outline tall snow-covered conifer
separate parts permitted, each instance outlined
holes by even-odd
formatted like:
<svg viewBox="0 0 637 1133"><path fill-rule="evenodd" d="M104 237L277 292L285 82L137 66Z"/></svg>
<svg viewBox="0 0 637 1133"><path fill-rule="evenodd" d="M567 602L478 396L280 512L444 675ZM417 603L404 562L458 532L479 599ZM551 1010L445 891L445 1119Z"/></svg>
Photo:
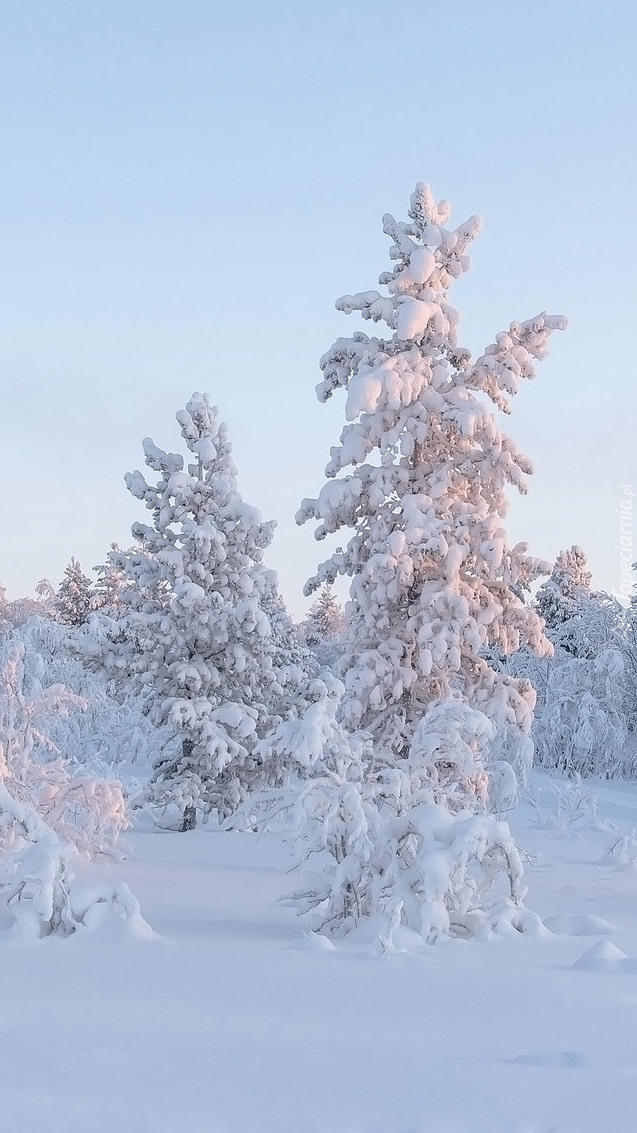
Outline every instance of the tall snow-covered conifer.
<svg viewBox="0 0 637 1133"><path fill-rule="evenodd" d="M526 775L533 749L529 736L535 696L531 684L491 667L487 657L510 652L524 643L539 651L550 650L538 614L519 597L532 579L549 568L526 554L526 544L509 547L503 525L509 485L525 493L530 464L499 430L490 403L506 413L522 379L534 377L534 361L544 356L551 331L564 325L563 319L542 314L526 323L513 323L476 361L457 342L458 314L448 301L449 287L470 265L466 249L481 227L476 217L454 230L448 229L449 204L435 202L427 185L417 184L405 224L384 216L394 268L379 277L388 294L374 290L339 299L337 308L388 325L387 339L357 333L338 340L322 360L318 398L324 401L340 388L347 389L346 424L326 469L328 480L316 500L304 500L297 521L318 520L317 539L350 528L350 540L326 560L305 588L309 594L340 575L351 576L347 623L349 641L340 668L346 682L335 733L320 753L307 742L311 710L305 714L296 747L308 751L311 780L300 799L299 839L302 859L321 849L326 870L302 876L296 898L319 930L344 932L366 917L378 926L378 940L388 948L403 925L432 942L441 935L489 935L504 924L524 928L522 864L506 824L486 811L507 809Z"/></svg>
<svg viewBox="0 0 637 1133"><path fill-rule="evenodd" d="M352 577L349 608L350 646L343 663L346 692L342 715L348 727L365 729L373 738L377 758L384 763L407 757L422 721L431 707L461 701L488 716L496 732L485 748L488 731L474 747L477 774L485 763L506 759L523 781L531 759L530 730L534 697L530 684L495 671L484 656L489 646L507 654L524 643L541 652L548 648L537 613L520 599L518 590L548 568L528 555L526 544L509 547L503 525L510 485L524 493L531 464L499 429L490 403L507 414L522 380L534 378L536 360L544 358L551 331L565 326L565 319L541 314L526 322L513 322L476 360L457 343L458 314L447 299L451 284L471 267L467 249L481 228L477 217L450 230L448 201L436 204L428 187L420 182L412 195L407 223L386 215L383 220L394 268L379 277L388 294L373 290L340 298L336 308L388 326L387 338L369 337L359 331L338 340L321 360L323 378L316 391L323 402L341 388L347 391L345 428L326 468L328 480L317 499L304 501L296 521L318 520L317 539L348 528L354 530L346 546L327 559L305 588L309 594L340 574Z"/></svg>
<svg viewBox="0 0 637 1133"><path fill-rule="evenodd" d="M586 554L581 547L574 544L571 548L561 551L556 560L549 578L539 587L536 598L536 609L545 622L548 631L556 629L575 615L578 598L590 595L590 585L592 576L588 566Z"/></svg>
<svg viewBox="0 0 637 1133"><path fill-rule="evenodd" d="M271 698L277 694L271 627L262 605L269 578L262 565L263 552L272 539L273 524L263 522L258 512L241 501L226 428L206 394L195 393L176 417L192 460L185 469L183 456L159 449L149 438L142 442L147 466L156 474L156 482L148 481L139 470L126 476L127 487L151 511L152 524L133 524L137 549L111 552L110 561L129 583L121 589L117 614L111 621L111 650L106 659L108 667L129 673L136 685L150 691L155 719L179 727L184 741L181 755L158 763L150 788L153 800L177 803L186 829L194 824L196 810L227 815L240 804L253 783L259 781L260 763L252 750L269 728Z"/></svg>
<svg viewBox="0 0 637 1133"><path fill-rule="evenodd" d="M97 579L94 585L92 604L93 609L112 610L119 604L121 592L127 584L126 577L110 558L106 563L95 566L93 570L97 575ZM111 543L111 552L118 553L120 549L117 543Z"/></svg>
<svg viewBox="0 0 637 1133"><path fill-rule="evenodd" d="M54 609L57 620L66 625L75 626L81 625L87 621L92 607L92 582L83 572L80 564L73 556L64 571L63 578L54 599Z"/></svg>
<svg viewBox="0 0 637 1133"><path fill-rule="evenodd" d="M342 633L344 628L344 617L342 609L330 585L326 583L321 589L317 598L309 610L305 624L305 635L307 643L312 646L322 643L326 638L335 637Z"/></svg>

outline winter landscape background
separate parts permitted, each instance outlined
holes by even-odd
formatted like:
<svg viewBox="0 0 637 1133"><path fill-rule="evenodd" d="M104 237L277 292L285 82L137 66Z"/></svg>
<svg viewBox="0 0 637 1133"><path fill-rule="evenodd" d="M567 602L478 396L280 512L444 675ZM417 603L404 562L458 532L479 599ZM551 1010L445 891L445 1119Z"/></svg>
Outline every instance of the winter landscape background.
<svg viewBox="0 0 637 1133"><path fill-rule="evenodd" d="M0 566L0 922L4 1120L13 1130L98 1129L369 1133L540 1133L634 1128L637 817L637 654L630 350L610 351L608 327L630 327L628 279L636 240L629 214L632 8L617 3L581 21L573 4L537 5L530 20L501 2L434 12L410 3L393 14L379 4L322 7L140 3L103 9L41 3L0 13L4 129L10 154L1 219L7 267L2 467L5 549Z"/></svg>

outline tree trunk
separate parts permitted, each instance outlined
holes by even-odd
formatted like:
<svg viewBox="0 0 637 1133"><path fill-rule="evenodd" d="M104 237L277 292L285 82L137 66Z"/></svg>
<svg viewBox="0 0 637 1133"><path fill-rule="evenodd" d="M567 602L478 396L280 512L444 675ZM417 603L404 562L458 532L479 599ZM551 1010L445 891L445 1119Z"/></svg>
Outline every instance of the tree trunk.
<svg viewBox="0 0 637 1133"><path fill-rule="evenodd" d="M196 806L188 805L184 810L181 831L184 832L195 829L196 825ZM193 749L194 745L192 740L188 739L183 739L182 744L182 750L183 758L187 759L192 756Z"/></svg>
<svg viewBox="0 0 637 1133"><path fill-rule="evenodd" d="M181 829L182 832L193 830L196 825L196 808L193 806L187 806L184 811Z"/></svg>

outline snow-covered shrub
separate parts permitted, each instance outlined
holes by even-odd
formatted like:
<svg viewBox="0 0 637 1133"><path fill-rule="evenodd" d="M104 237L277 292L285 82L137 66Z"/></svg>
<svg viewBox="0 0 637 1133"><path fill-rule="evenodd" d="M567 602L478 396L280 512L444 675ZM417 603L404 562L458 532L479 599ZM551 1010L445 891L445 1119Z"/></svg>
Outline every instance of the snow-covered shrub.
<svg viewBox="0 0 637 1133"><path fill-rule="evenodd" d="M87 625L80 630L42 618L31 618L11 634L10 640L23 648L27 676L46 689L52 685L60 685L80 699L81 707L71 701L66 714L61 714L53 708L42 716L42 730L53 745L62 752L73 773L97 777L146 780L157 758L179 747L176 729L156 726L150 719L147 705L131 692L121 688L117 695L107 686L106 675L100 667L89 668L100 648ZM38 751L38 758L46 758L45 753Z"/></svg>
<svg viewBox="0 0 637 1133"><path fill-rule="evenodd" d="M520 650L505 660L503 668L517 679L524 677L531 681L537 696L532 731L537 763L547 770L556 770L571 776L632 777L637 769L637 758L633 736L637 713L635 674L631 644L631 613L606 593L591 591L584 552L575 547L559 556L551 578L538 592L537 605L547 618L547 633L555 648L551 658L538 658L527 649Z"/></svg>
<svg viewBox="0 0 637 1133"><path fill-rule="evenodd" d="M0 897L14 919L10 934L23 937L69 936L79 930L93 930L100 927L109 911L120 921L126 921L129 933L148 935L151 930L141 916L139 904L125 883L108 886L94 886L89 890L76 884L72 861L78 854L77 846L59 836L30 803L17 800L8 790L4 780L0 776Z"/></svg>
<svg viewBox="0 0 637 1133"><path fill-rule="evenodd" d="M617 600L603 592L581 593L575 600L571 616L548 635L555 645L575 657L593 660L604 650L612 648L624 651L625 645L625 610Z"/></svg>
<svg viewBox="0 0 637 1133"><path fill-rule="evenodd" d="M81 926L88 927L87 915L93 906L105 902L121 904L126 886L114 891L96 890L88 901L74 893L73 856L81 854L87 857L110 850L127 821L120 783L71 775L64 759L41 727L53 712L60 714L81 706L81 699L58 684L43 688L25 667L25 645L14 642L4 646L0 660L0 896L14 918L14 930L22 936L69 935ZM134 900L130 894L129 908L119 915L135 917Z"/></svg>
<svg viewBox="0 0 637 1133"><path fill-rule="evenodd" d="M626 700L626 721L632 740L637 732L637 596L633 595L628 608L624 611L623 620L623 635L622 650L624 658L628 689L628 694ZM633 564L633 569L637 569L637 564Z"/></svg>
<svg viewBox="0 0 637 1133"><path fill-rule="evenodd" d="M47 722L84 707L83 699L57 683L44 688L25 662L26 653L24 643L9 641L0 654L0 778L14 799L31 807L62 841L73 844L85 857L110 850L122 829L128 824L121 784L116 780L97 779L71 773L71 765L48 735Z"/></svg>
<svg viewBox="0 0 637 1133"><path fill-rule="evenodd" d="M544 660L533 657L528 649L522 649L506 660L505 668L518 679L523 675L531 680L537 695L532 733L537 763L547 770L555 770L571 776L631 776L637 767L629 736L635 716L635 691L631 671L627 613L616 599L590 588L591 576L584 551L574 546L559 554L550 577L539 589L536 598L536 608L545 620L547 633L554 646L554 655Z"/></svg>
<svg viewBox="0 0 637 1133"><path fill-rule="evenodd" d="M346 689L330 672L324 672L308 687L308 708L296 719L283 722L261 748L264 759L277 758L288 768L296 763L301 784L293 801L293 784L265 798L263 826L284 809L290 808L300 880L292 899L314 930L341 936L366 919L375 918L374 929L383 946L391 948L397 927L402 923L430 942L443 934L492 933L507 924L522 928L526 915L521 906L524 891L520 859L506 826L487 813L474 814L476 804L486 799L488 777L476 769L475 748L492 727L487 717L459 701L450 706L435 704L416 731L409 758L392 767L378 768L369 734L349 732L339 720L339 705Z"/></svg>
<svg viewBox="0 0 637 1133"><path fill-rule="evenodd" d="M36 585L36 598L25 597L16 599L12 601L8 600L4 586L0 581L0 640L32 617L52 618L54 614L54 603L55 593L48 579L43 579Z"/></svg>
<svg viewBox="0 0 637 1133"><path fill-rule="evenodd" d="M615 869L637 868L637 831L634 827L631 832L613 838L605 850L601 860L603 864L611 865Z"/></svg>
<svg viewBox="0 0 637 1133"><path fill-rule="evenodd" d="M37 936L54 935L70 935L76 924L71 905L70 893L73 877L69 862L75 852L75 847L59 838L49 825L44 822L34 807L13 797L0 775L0 896L14 916L17 932L21 935Z"/></svg>
<svg viewBox="0 0 637 1133"><path fill-rule="evenodd" d="M570 776L632 777L637 770L636 754L628 744L628 730L624 711L625 687L625 668L623 655L618 649L605 649L593 659L574 657L571 653L560 652L550 666L541 713L536 720L533 731L537 764L548 770L556 770Z"/></svg>
<svg viewBox="0 0 637 1133"><path fill-rule="evenodd" d="M491 726L487 718L458 701L454 706L434 705L417 730L408 759L372 772L374 757L369 736L347 733L336 719L334 689L306 713L296 737L291 736L290 751L295 750L310 774L296 801L294 821L300 867L300 886L293 898L313 930L343 935L368 918L374 919L376 935L384 947L392 947L397 928L404 925L430 943L442 935L488 935L506 926L523 927L525 914L520 905L524 895L521 861L506 824L485 813L475 814L475 803L486 798L487 776L477 772L474 749Z"/></svg>
<svg viewBox="0 0 637 1133"><path fill-rule="evenodd" d="M581 831L593 831L606 832L613 829L612 823L598 817L598 799L594 792L585 787L581 775L575 774L571 782L560 782L555 780L532 782L526 792L526 800L531 809L531 823L541 829L550 830L576 837Z"/></svg>

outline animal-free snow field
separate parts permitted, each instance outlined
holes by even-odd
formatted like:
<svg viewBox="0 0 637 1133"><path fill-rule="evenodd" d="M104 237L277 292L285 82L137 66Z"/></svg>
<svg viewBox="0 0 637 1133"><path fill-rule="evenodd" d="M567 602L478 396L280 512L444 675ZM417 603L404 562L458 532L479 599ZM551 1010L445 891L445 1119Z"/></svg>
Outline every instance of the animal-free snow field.
<svg viewBox="0 0 637 1133"><path fill-rule="evenodd" d="M126 836L127 859L89 865L91 882L128 881L155 936L113 914L94 932L33 942L3 940L0 972L2 1129L25 1133L47 1130L218 1133L604 1133L629 1133L636 1128L637 1067L637 784L575 785L535 774L528 796L510 818L526 857L527 905L542 921L532 931L487 941L449 940L429 947L406 933L393 953L381 953L370 932L335 942L306 933L294 910L280 901L292 885L290 852L280 835L252 835L205 828L183 834L133 831Z"/></svg>

